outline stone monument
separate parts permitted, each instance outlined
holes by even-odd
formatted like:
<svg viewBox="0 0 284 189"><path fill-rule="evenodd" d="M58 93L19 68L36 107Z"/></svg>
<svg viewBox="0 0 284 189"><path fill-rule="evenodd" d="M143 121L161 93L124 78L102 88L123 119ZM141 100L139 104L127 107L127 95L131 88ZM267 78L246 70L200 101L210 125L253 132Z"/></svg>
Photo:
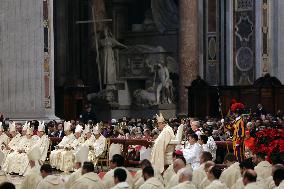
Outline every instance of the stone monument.
<svg viewBox="0 0 284 189"><path fill-rule="evenodd" d="M109 90L107 88L96 94L89 94L87 98L94 103L96 112L99 119L106 120L110 120L110 118L120 118L124 116L140 118L143 117L150 117L161 111L166 117L172 117L176 115L176 110L174 88L170 77L170 73L177 73L177 64L171 56L160 46L134 45L122 50L119 53L119 66L117 72L117 76L116 85L110 90L113 90L113 97L110 101L107 96Z"/></svg>

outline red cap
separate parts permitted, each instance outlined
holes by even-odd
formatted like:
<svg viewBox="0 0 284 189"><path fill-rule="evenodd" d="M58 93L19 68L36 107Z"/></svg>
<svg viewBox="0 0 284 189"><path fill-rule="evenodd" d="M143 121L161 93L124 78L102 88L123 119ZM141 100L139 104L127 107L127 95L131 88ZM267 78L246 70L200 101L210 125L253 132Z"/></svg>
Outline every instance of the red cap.
<svg viewBox="0 0 284 189"><path fill-rule="evenodd" d="M183 152L180 150L176 150L175 153L177 155L183 155Z"/></svg>

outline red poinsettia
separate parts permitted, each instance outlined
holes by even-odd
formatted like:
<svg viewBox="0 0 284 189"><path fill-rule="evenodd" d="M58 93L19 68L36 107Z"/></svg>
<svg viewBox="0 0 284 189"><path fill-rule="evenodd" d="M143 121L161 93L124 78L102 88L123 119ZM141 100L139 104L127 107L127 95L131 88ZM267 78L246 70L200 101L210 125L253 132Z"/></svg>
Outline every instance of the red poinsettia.
<svg viewBox="0 0 284 189"><path fill-rule="evenodd" d="M265 130L258 131L256 134L256 148L254 149L254 153L262 152L266 154L267 154L267 160L271 161L271 156L276 156L276 155L284 152L284 131L281 129L263 129Z"/></svg>

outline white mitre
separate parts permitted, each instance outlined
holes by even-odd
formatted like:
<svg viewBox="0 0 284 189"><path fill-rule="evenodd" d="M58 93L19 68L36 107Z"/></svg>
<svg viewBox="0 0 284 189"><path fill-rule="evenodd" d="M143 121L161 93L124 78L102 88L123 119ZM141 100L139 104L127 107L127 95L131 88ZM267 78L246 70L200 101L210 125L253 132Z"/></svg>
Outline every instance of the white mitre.
<svg viewBox="0 0 284 189"><path fill-rule="evenodd" d="M79 149L75 154L75 161L76 163L79 162L83 163L88 161L88 159L89 147L85 145L82 145Z"/></svg>
<svg viewBox="0 0 284 189"><path fill-rule="evenodd" d="M156 114L157 123L161 123L165 121L164 117L163 116L161 112L160 115L158 115Z"/></svg>
<svg viewBox="0 0 284 189"><path fill-rule="evenodd" d="M26 134L29 135L33 135L33 129L29 127L28 127L26 131Z"/></svg>
<svg viewBox="0 0 284 189"><path fill-rule="evenodd" d="M36 161L40 160L41 156L40 149L38 146L35 146L31 148L27 151L27 156L29 160Z"/></svg>
<svg viewBox="0 0 284 189"><path fill-rule="evenodd" d="M45 126L44 121L42 122L39 121L38 131L41 132L45 132Z"/></svg>
<svg viewBox="0 0 284 189"><path fill-rule="evenodd" d="M9 131L11 132L16 131L16 127L15 122L9 122Z"/></svg>
<svg viewBox="0 0 284 189"><path fill-rule="evenodd" d="M88 123L86 126L85 124L85 128L83 132L84 133L86 133L84 134L91 132L90 127L90 125Z"/></svg>
<svg viewBox="0 0 284 189"><path fill-rule="evenodd" d="M93 129L93 134L97 135L97 134L101 133L99 131L99 125L97 123L96 125Z"/></svg>
<svg viewBox="0 0 284 189"><path fill-rule="evenodd" d="M23 126L22 130L26 130L30 127L30 123L28 123L27 120Z"/></svg>
<svg viewBox="0 0 284 189"><path fill-rule="evenodd" d="M83 131L83 127L82 126L78 124L75 129L75 132L80 133Z"/></svg>
<svg viewBox="0 0 284 189"><path fill-rule="evenodd" d="M64 131L70 131L71 129L71 123L69 120L68 122L64 122Z"/></svg>

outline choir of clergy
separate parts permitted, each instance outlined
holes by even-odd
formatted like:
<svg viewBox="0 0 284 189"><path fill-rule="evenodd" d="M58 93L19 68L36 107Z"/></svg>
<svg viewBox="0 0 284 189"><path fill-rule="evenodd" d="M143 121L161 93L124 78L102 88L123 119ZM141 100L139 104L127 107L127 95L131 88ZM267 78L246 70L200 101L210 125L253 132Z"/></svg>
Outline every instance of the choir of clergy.
<svg viewBox="0 0 284 189"><path fill-rule="evenodd" d="M27 121L23 126L21 134L17 131L15 122L9 123L9 133L10 139L5 133L0 121L0 140L1 144L0 157L0 162L1 166L0 177L2 182L7 180L6 173L15 173L24 176L20 189L64 188L69 189L91 188L98 189L201 189L277 189L283 187L284 178L280 176L284 169L282 164L273 166L266 160L264 154L255 154L253 161L256 166L245 162L239 163L235 155L229 153L225 156L224 161L226 168L223 170L212 161L216 158L216 145L213 138L208 138L199 128L200 123L196 121L192 122L191 126L194 132L188 136L188 141L182 144L184 124L177 129L177 134L175 135L172 128L168 125L162 114L156 116L157 127L160 133L154 142L149 159L141 159L140 165L141 169L134 174L124 166L125 159L120 148L116 149L106 149L107 140L101 133L99 125L94 126L88 125L82 126L76 125L74 133L72 131L71 122L64 122L64 129L65 135L60 142L50 154L50 164L46 164L47 154L50 144L49 138L45 133L45 127L44 122L40 122L37 131L37 135L34 135L33 129ZM109 163L109 171L100 177L95 171L97 160L103 155L112 154ZM53 168L66 172L72 172L70 175L66 174L60 176L53 174Z"/></svg>

